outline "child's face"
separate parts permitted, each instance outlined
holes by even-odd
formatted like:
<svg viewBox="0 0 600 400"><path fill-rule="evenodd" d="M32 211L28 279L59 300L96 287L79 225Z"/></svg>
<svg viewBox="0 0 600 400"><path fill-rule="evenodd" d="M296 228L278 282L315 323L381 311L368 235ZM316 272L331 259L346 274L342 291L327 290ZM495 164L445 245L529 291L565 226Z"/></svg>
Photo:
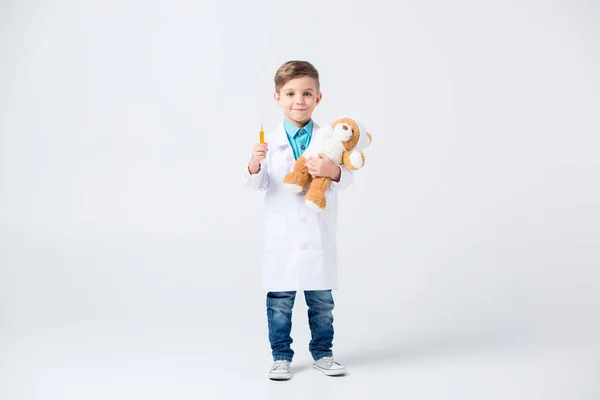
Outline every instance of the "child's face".
<svg viewBox="0 0 600 400"><path fill-rule="evenodd" d="M291 80L281 87L279 93L275 92L274 97L276 101L282 109L286 118L296 126L301 127L305 125L310 119L315 108L319 103L322 97L321 93L317 92L315 79L307 76L302 77Z"/></svg>

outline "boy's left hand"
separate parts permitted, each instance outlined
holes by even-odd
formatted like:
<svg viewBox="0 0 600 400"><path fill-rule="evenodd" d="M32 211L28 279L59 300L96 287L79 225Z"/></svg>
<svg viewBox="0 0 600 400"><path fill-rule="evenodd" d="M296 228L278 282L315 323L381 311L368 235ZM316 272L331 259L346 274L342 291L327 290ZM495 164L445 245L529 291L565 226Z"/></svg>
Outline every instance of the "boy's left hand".
<svg viewBox="0 0 600 400"><path fill-rule="evenodd" d="M324 155L320 154L317 156L312 156L307 160L306 165L309 173L314 177L328 177L335 181L337 181L339 178L340 171L338 166L334 163L327 157Z"/></svg>

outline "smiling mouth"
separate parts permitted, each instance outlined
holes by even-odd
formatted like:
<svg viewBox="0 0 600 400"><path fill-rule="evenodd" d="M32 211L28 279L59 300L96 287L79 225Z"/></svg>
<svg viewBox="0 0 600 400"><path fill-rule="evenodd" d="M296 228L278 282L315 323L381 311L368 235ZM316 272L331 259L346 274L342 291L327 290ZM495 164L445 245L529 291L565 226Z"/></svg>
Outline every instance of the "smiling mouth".
<svg viewBox="0 0 600 400"><path fill-rule="evenodd" d="M292 109L292 111L307 111L307 109Z"/></svg>

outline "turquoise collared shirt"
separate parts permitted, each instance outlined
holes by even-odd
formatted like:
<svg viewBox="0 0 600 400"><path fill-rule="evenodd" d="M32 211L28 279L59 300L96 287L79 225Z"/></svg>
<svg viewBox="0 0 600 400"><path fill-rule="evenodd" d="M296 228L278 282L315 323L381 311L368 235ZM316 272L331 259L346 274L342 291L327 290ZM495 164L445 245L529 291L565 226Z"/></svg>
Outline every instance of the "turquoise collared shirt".
<svg viewBox="0 0 600 400"><path fill-rule="evenodd" d="M304 153L304 152L308 146L312 137L313 123L312 118L303 128L298 128L284 118L284 128L293 151L296 160Z"/></svg>

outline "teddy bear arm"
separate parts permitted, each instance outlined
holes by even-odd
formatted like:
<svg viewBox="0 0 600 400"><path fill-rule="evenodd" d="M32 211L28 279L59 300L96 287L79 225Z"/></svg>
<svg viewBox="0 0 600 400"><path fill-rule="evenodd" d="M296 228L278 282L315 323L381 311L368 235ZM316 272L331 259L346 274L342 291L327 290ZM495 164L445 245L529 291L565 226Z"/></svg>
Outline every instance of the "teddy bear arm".
<svg viewBox="0 0 600 400"><path fill-rule="evenodd" d="M350 170L355 170L359 169L363 167L365 162L365 157L363 152L359 150L353 150L349 152L345 151L342 156L342 162L344 166Z"/></svg>

